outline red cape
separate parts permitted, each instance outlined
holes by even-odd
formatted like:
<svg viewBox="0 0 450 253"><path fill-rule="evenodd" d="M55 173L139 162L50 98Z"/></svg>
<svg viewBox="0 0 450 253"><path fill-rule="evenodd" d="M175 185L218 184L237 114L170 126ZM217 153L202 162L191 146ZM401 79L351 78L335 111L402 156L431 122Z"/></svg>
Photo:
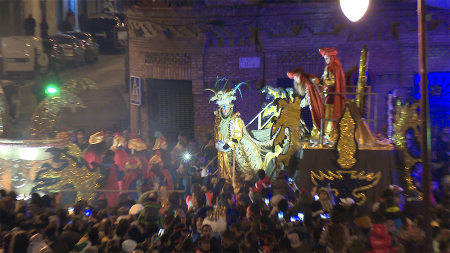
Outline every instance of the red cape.
<svg viewBox="0 0 450 253"><path fill-rule="evenodd" d="M335 76L335 91L333 92L344 92L346 91L346 87L345 74L343 70L342 65L338 58L335 55L334 58L332 62L328 65L328 72L332 72ZM344 109L345 105L346 98L345 94L339 95L335 94L337 95L332 95L334 96L334 100L333 119L335 119L339 120ZM333 124L333 128L337 128L338 121L334 121Z"/></svg>
<svg viewBox="0 0 450 253"><path fill-rule="evenodd" d="M94 151L92 150L89 151L84 153L83 157L87 162L90 169L94 169L94 168L91 164L91 162L95 162L100 164L102 163L102 159L103 155L96 155Z"/></svg>
<svg viewBox="0 0 450 253"><path fill-rule="evenodd" d="M320 130L320 126L322 109L322 100L320 95L314 84L311 81L312 78L318 78L317 76L310 74L304 74L306 75L301 75L300 80L300 81L302 85L306 85L307 93L308 91L310 105L311 113L314 125L316 126L316 128ZM322 91L324 87L319 87L320 91Z"/></svg>
<svg viewBox="0 0 450 253"><path fill-rule="evenodd" d="M114 162L118 167L120 172L121 171L122 171L127 161L128 157L128 156L127 152L123 150L119 150L115 149L114 151L115 155L114 158Z"/></svg>
<svg viewBox="0 0 450 253"><path fill-rule="evenodd" d="M120 194L118 186L118 182L116 173L115 164L111 164L109 171L110 170L109 176L107 181L107 185L102 189L107 190L117 190L117 192L106 192L101 195L99 199L101 199L106 198L108 202L108 206L115 206L117 203Z"/></svg>

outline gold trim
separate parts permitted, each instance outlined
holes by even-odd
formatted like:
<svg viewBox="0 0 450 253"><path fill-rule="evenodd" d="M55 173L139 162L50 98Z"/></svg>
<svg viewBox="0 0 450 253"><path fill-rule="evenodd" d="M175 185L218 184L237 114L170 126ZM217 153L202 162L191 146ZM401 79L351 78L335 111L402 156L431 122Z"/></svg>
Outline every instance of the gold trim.
<svg viewBox="0 0 450 253"><path fill-rule="evenodd" d="M311 172L311 180L315 185L319 185L318 184L315 179L322 180L327 179L332 181L337 180L342 180L343 178L342 174L350 174L350 178L364 181L371 182L370 184L365 186L353 189L352 194L356 199L361 199L356 204L361 205L365 203L367 199L366 195L361 192L371 188L378 184L381 178L382 174L381 172L371 173L365 174L365 171L358 172L354 170L338 170L334 173L328 169L327 174L319 170L319 175L312 171ZM330 189L335 193L335 197L339 195L339 191L334 188Z"/></svg>
<svg viewBox="0 0 450 253"><path fill-rule="evenodd" d="M336 149L338 153L339 158L337 160L338 164L344 169L349 169L353 167L356 163L355 155L357 150L357 143L355 139L356 122L350 112L349 104L345 104L344 112L338 123L339 127L338 126L339 135L336 146Z"/></svg>
<svg viewBox="0 0 450 253"><path fill-rule="evenodd" d="M404 179L404 181L408 189L413 190L418 190L414 185L411 175L411 169L417 162L422 162L421 158L415 158L411 156L409 152L407 146L406 133L411 127L414 131L414 137L420 141L420 134L419 127L421 121L418 112L419 104L417 103L403 105L400 99L397 99L395 107L394 122L394 129L392 139L393 143L403 156L404 168L404 175L400 178Z"/></svg>

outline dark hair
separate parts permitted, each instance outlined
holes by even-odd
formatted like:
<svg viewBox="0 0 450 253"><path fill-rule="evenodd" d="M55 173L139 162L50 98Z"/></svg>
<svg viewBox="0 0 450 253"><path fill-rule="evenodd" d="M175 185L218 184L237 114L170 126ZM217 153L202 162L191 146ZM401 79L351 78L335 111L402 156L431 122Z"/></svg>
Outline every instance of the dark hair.
<svg viewBox="0 0 450 253"><path fill-rule="evenodd" d="M281 179L285 181L289 180L288 179L288 175L286 171L285 170L282 170L278 171L278 172L276 176L276 179Z"/></svg>
<svg viewBox="0 0 450 253"><path fill-rule="evenodd" d="M288 210L289 206L288 201L285 199L281 199L278 204L278 210L281 211L286 212Z"/></svg>
<svg viewBox="0 0 450 253"><path fill-rule="evenodd" d="M203 224L200 231L203 233L203 229L206 227L210 227L212 229L211 225L207 224ZM197 230L198 230L198 229L197 228Z"/></svg>
<svg viewBox="0 0 450 253"><path fill-rule="evenodd" d="M250 252L258 252L259 246L259 241L257 236L255 232L251 231L248 231L245 235L245 245L247 248L249 253Z"/></svg>
<svg viewBox="0 0 450 253"><path fill-rule="evenodd" d="M224 184L222 191L223 189L223 193L229 193L233 194L234 193L234 189L233 185L229 183L225 183L225 186Z"/></svg>
<svg viewBox="0 0 450 253"><path fill-rule="evenodd" d="M86 133L84 129L81 128L77 130L76 133L81 132L85 134Z"/></svg>
<svg viewBox="0 0 450 253"><path fill-rule="evenodd" d="M197 201L197 205L198 207L202 207L206 205L206 196L204 192L203 191L199 191L199 192L194 193Z"/></svg>
<svg viewBox="0 0 450 253"><path fill-rule="evenodd" d="M246 194L241 194L238 199L238 202L243 202L245 207L247 207L252 203L250 197Z"/></svg>
<svg viewBox="0 0 450 253"><path fill-rule="evenodd" d="M171 205L179 205L180 203L181 198L179 194L177 192L173 192L169 195L168 200Z"/></svg>
<svg viewBox="0 0 450 253"><path fill-rule="evenodd" d="M196 225L196 224L199 218L200 219L204 219L205 217L201 215L199 215L195 217L192 222L191 226L196 229L197 229L197 231L201 228L197 228Z"/></svg>
<svg viewBox="0 0 450 253"><path fill-rule="evenodd" d="M115 229L115 234L119 237L124 237L127 233L130 227L130 223L128 219L121 219L118 223Z"/></svg>
<svg viewBox="0 0 450 253"><path fill-rule="evenodd" d="M55 234L57 230L56 224L51 224L45 228L44 233L44 237L50 239L55 237Z"/></svg>
<svg viewBox="0 0 450 253"><path fill-rule="evenodd" d="M95 226L93 227L89 230L88 235L89 240L92 244L93 246L99 244L99 231L97 227Z"/></svg>
<svg viewBox="0 0 450 253"><path fill-rule="evenodd" d="M242 227L241 223L234 223L230 225L229 228L229 229L234 228L238 231L236 232L240 232L242 231Z"/></svg>
<svg viewBox="0 0 450 253"><path fill-rule="evenodd" d="M14 253L23 253L27 252L27 249L29 245L29 238L27 232L23 231L20 231L18 232L12 236L11 242L9 248L9 252Z"/></svg>
<svg viewBox="0 0 450 253"><path fill-rule="evenodd" d="M107 150L104 155L102 159L102 163L107 164L113 164L114 162L114 158L115 154L114 151L110 150Z"/></svg>
<svg viewBox="0 0 450 253"><path fill-rule="evenodd" d="M225 239L226 239L232 242L232 243L236 242L236 238L234 233L233 232L229 230L225 230L222 234L222 238Z"/></svg>
<svg viewBox="0 0 450 253"><path fill-rule="evenodd" d="M265 171L263 169L259 169L257 172L257 175L260 180L264 179L265 177Z"/></svg>
<svg viewBox="0 0 450 253"><path fill-rule="evenodd" d="M191 192L192 196L195 192L197 192L201 190L201 188L200 184L196 183L194 183L195 184L192 184L191 188Z"/></svg>
<svg viewBox="0 0 450 253"><path fill-rule="evenodd" d="M394 195L394 194L390 189L386 189L382 192L381 197L385 199L385 198L389 197L393 197Z"/></svg>
<svg viewBox="0 0 450 253"><path fill-rule="evenodd" d="M6 190L2 189L0 189L0 197L5 197L6 195Z"/></svg>

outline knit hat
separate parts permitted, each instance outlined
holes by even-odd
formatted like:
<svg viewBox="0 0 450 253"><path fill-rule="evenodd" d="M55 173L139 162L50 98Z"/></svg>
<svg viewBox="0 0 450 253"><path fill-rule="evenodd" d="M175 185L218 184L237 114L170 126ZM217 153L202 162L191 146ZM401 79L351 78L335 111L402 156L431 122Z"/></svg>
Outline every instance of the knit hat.
<svg viewBox="0 0 450 253"><path fill-rule="evenodd" d="M297 233L292 233L288 235L288 237L291 243L291 247L294 248L301 246L301 243L299 237Z"/></svg>
<svg viewBox="0 0 450 253"><path fill-rule="evenodd" d="M137 245L136 241L128 239L129 240L125 240L122 244L122 248L124 252L128 253L132 253L136 247Z"/></svg>
<svg viewBox="0 0 450 253"><path fill-rule="evenodd" d="M305 189L301 189L299 197L299 203L300 203L307 206L311 205L312 201L313 203L313 199L312 197Z"/></svg>
<svg viewBox="0 0 450 253"><path fill-rule="evenodd" d="M142 223L147 225L151 223L155 223L160 227L164 226L163 225L163 218L159 210L160 210L160 206L154 203L148 203L145 204L138 218L138 223Z"/></svg>

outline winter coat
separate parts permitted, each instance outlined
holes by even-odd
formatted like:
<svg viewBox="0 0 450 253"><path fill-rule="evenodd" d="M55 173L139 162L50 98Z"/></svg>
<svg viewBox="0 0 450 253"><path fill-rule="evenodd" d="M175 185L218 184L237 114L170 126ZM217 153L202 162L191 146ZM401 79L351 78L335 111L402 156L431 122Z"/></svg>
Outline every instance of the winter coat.
<svg viewBox="0 0 450 253"><path fill-rule="evenodd" d="M389 234L389 230L387 226L384 224L373 224L371 230L371 234L369 238L369 241L371 249L369 250L365 250L365 253L396 253L398 249L397 247L392 247L392 238Z"/></svg>
<svg viewBox="0 0 450 253"><path fill-rule="evenodd" d="M283 179L277 179L272 183L273 195L273 196L277 195L281 195L285 197L285 199L289 201L290 202L292 202L297 199L296 198L292 189Z"/></svg>
<svg viewBox="0 0 450 253"><path fill-rule="evenodd" d="M270 187L271 183L269 178L267 177L264 178L260 180L256 183L256 187L257 188L253 187L250 188L251 192L256 193L263 193L264 190Z"/></svg>
<svg viewBox="0 0 450 253"><path fill-rule="evenodd" d="M343 236L344 242L344 247L341 251L337 251L333 250L333 246L329 237L329 227L332 225L324 227L324 229L321 235L319 240L319 244L323 246L326 246L326 253L342 252L346 252L348 248L352 245L353 238L350 235L349 229L343 225L339 224L344 228L344 238Z"/></svg>

